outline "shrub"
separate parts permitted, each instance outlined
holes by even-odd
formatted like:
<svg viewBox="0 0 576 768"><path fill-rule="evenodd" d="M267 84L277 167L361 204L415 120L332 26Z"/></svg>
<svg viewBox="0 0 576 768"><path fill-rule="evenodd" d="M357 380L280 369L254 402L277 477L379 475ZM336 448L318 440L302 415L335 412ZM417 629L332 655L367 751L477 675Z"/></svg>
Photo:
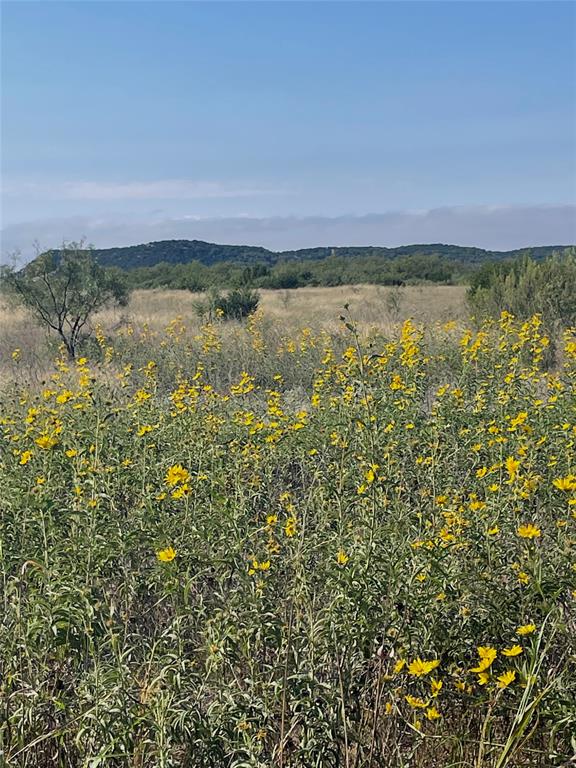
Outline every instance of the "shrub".
<svg viewBox="0 0 576 768"><path fill-rule="evenodd" d="M506 311L521 319L525 319L535 314L541 315L546 326L561 325L565 327L573 325L576 321L576 249L570 249L562 256L556 255L543 262L537 262L528 257L515 261L486 264L474 275L468 294L468 299L472 309L479 317L497 316Z"/></svg>
<svg viewBox="0 0 576 768"><path fill-rule="evenodd" d="M226 295L217 297L214 306L217 315L226 320L231 319L240 320L252 314L257 309L260 298L258 292L248 288L241 288L229 291Z"/></svg>
<svg viewBox="0 0 576 768"><path fill-rule="evenodd" d="M205 300L195 302L194 307L196 314L200 317L210 320L216 317L225 320L241 320L255 312L258 306L260 298L258 292L246 287L230 290L227 294L222 295L216 290L211 290Z"/></svg>

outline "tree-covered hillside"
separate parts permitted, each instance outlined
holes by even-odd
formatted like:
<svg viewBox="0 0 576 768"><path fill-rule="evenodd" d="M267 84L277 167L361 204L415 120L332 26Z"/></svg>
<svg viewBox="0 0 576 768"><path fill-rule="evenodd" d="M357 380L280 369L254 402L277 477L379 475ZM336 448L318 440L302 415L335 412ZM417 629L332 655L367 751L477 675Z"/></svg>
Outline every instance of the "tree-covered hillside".
<svg viewBox="0 0 576 768"><path fill-rule="evenodd" d="M171 264L182 264L195 261L208 265L223 261L235 261L245 263L261 262L270 263L276 260L276 254L262 247L214 244L196 240L168 240L133 246L104 249L95 249L92 254L102 266L114 266L126 270L145 267L151 267L160 263Z"/></svg>
<svg viewBox="0 0 576 768"><path fill-rule="evenodd" d="M126 270L163 264L183 264L193 261L209 266L221 262L228 262L273 264L280 261L303 260L322 260L332 256L347 258L354 257L393 259L404 256L432 256L470 263L478 263L487 260L497 260L529 254L538 259L548 256L566 246L550 246L520 249L513 251L491 251L478 248L453 245L437 244L410 245L393 248L369 246L321 247L277 252L256 246L214 244L198 240L168 240L133 246L94 250L93 255L104 266L115 266Z"/></svg>
<svg viewBox="0 0 576 768"><path fill-rule="evenodd" d="M484 265L492 263L502 264L528 257L539 261L557 253L566 253L568 246L550 246L512 251L489 251L478 248L438 244L410 245L396 248L374 247L322 247L280 252L274 252L261 247L213 244L195 240L172 240L135 246L104 249L89 249L100 265L124 271L125 282L132 288L162 288L201 291L211 288L248 286L256 288L287 289L305 286L332 286L361 283L387 285L426 283L452 284L469 282L470 276ZM50 255L57 258L61 251L50 251ZM24 269L33 268L34 261Z"/></svg>

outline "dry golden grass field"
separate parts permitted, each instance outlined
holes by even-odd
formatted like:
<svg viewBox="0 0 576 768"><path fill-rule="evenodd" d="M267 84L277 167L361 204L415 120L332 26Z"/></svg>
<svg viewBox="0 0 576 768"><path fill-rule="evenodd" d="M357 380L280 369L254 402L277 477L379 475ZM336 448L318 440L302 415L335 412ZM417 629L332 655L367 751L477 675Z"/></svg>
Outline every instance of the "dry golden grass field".
<svg viewBox="0 0 576 768"><path fill-rule="evenodd" d="M462 286L410 286L399 288L370 285L356 285L330 288L304 288L277 291L261 290L261 309L270 326L278 331L286 331L308 326L317 331L323 329L334 331L341 326L339 319L348 303L351 315L361 330L389 333L408 317L427 326L452 320L464 321L468 314L465 298L466 288ZM7 305L0 296L0 383L13 377L42 380L51 366L58 338L33 322L25 309ZM115 332L123 325L130 325L138 330L146 326L159 334L177 317L182 319L190 336L196 334L202 324L193 307L203 296L182 290L139 290L131 295L128 306L120 310L106 311L95 317L93 325L100 325L105 333ZM11 356L15 349L21 350L18 368L14 369Z"/></svg>
<svg viewBox="0 0 576 768"><path fill-rule="evenodd" d="M465 286L411 286L398 288L370 285L328 287L307 287L290 290L261 290L261 306L265 315L291 327L310 325L317 328L335 326L344 306L348 302L352 314L359 325L384 329L409 317L427 324L462 318L466 315L465 296ZM198 297L185 291L136 291L132 297L129 310L138 322L148 322L152 326L164 326L175 316L194 317L193 306Z"/></svg>

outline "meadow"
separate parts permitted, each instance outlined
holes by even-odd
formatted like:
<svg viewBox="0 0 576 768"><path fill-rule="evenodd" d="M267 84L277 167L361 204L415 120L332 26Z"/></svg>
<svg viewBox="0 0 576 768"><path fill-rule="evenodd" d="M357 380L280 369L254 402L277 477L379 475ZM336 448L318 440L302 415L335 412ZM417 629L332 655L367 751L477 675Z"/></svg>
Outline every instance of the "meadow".
<svg viewBox="0 0 576 768"><path fill-rule="evenodd" d="M189 292L137 292L126 309L98 316L93 337L76 360L70 360L17 310L3 309L0 348L0 568L3 620L0 626L0 762L14 768L179 768L430 768L567 767L576 752L576 516L575 419L576 330L548 334L539 316L520 321L508 314L477 326L467 314L463 287L357 287L264 292L260 310L244 323L198 320Z"/></svg>
<svg viewBox="0 0 576 768"><path fill-rule="evenodd" d="M266 333L272 344L277 343L286 329L296 332L304 327L319 330L338 331L344 304L348 303L359 328L367 333L373 331L391 333L397 324L409 317L426 325L451 320L463 321L467 316L464 286L410 286L399 288L371 285L357 285L329 288L303 288L284 290L260 290ZM26 310L8 302L0 296L0 382L7 383L15 378L38 383L50 374L57 348L54 337L42 327L32 322ZM186 334L191 337L200 333L202 324L194 308L204 295L184 290L134 290L126 308L103 311L95 317L94 324L108 334L116 335L121 328L131 327L139 334L161 337L167 327L179 317L185 318ZM242 336L237 340L241 351L227 357L232 368L250 353L251 344L244 350ZM11 355L15 348L20 350L18 366L12 364ZM158 347L165 350L160 338ZM233 335L227 330L226 339Z"/></svg>

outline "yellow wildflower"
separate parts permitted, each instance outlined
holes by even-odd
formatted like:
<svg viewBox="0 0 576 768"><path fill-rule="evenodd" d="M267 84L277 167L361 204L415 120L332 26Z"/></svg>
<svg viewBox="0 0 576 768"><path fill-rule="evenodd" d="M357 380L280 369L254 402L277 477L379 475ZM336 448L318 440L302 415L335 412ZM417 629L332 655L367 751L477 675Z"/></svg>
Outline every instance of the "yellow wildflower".
<svg viewBox="0 0 576 768"><path fill-rule="evenodd" d="M165 477L165 481L168 486L172 487L176 485L186 483L190 478L190 473L181 464L175 464L168 469Z"/></svg>
<svg viewBox="0 0 576 768"><path fill-rule="evenodd" d="M346 564L349 560L349 556L342 550L340 550L337 554L336 558L339 565L346 565Z"/></svg>
<svg viewBox="0 0 576 768"><path fill-rule="evenodd" d="M190 487L188 483L184 483L176 488L171 494L172 498L176 500L180 499L186 495L190 492Z"/></svg>
<svg viewBox="0 0 576 768"><path fill-rule="evenodd" d="M560 490L565 491L569 491L576 490L576 475L571 474L566 476L555 479L552 481L553 486Z"/></svg>
<svg viewBox="0 0 576 768"><path fill-rule="evenodd" d="M375 464L371 464L369 468L365 474L365 479L368 485L372 484L375 480L377 476L377 471L380 465Z"/></svg>
<svg viewBox="0 0 576 768"><path fill-rule="evenodd" d="M419 677L424 676L439 666L439 660L434 660L424 661L418 657L409 664L408 670L411 675Z"/></svg>
<svg viewBox="0 0 576 768"><path fill-rule="evenodd" d="M515 680L516 676L516 672L512 670L509 670L498 676L497 680L497 684L498 688L503 689L507 687Z"/></svg>
<svg viewBox="0 0 576 768"><path fill-rule="evenodd" d="M443 686L443 682L440 680L432 679L430 680L431 690L432 696L435 697L439 694Z"/></svg>
<svg viewBox="0 0 576 768"><path fill-rule="evenodd" d="M153 396L145 390L141 389L135 392L133 400L138 404L141 404Z"/></svg>
<svg viewBox="0 0 576 768"><path fill-rule="evenodd" d="M478 655L480 659L476 667L470 668L472 672L482 673L491 666L497 655L497 650L489 646L481 646L477 648Z"/></svg>
<svg viewBox="0 0 576 768"><path fill-rule="evenodd" d="M53 447L57 444L58 440L53 436L44 433L37 438L36 438L35 442L41 449L47 450Z"/></svg>
<svg viewBox="0 0 576 768"><path fill-rule="evenodd" d="M254 575L259 572L269 570L271 565L271 560L260 561L252 556L251 560L251 564L248 571L248 575Z"/></svg>
<svg viewBox="0 0 576 768"><path fill-rule="evenodd" d="M487 530L487 534L493 536L491 535L496 535L499 531L500 530L498 525L496 525L491 527Z"/></svg>
<svg viewBox="0 0 576 768"><path fill-rule="evenodd" d="M423 699L410 695L405 695L405 699L410 706L414 708L424 708L428 705Z"/></svg>
<svg viewBox="0 0 576 768"><path fill-rule="evenodd" d="M505 467L508 473L509 477L508 483L513 483L518 473L518 470L520 466L520 460L516 459L510 455L505 461Z"/></svg>
<svg viewBox="0 0 576 768"><path fill-rule="evenodd" d="M171 546L170 546L160 550L156 552L159 561L164 562L170 562L174 560L177 554L176 550Z"/></svg>
<svg viewBox="0 0 576 768"><path fill-rule="evenodd" d="M508 648L502 649L502 655L509 657L513 657L522 654L523 650L521 646L516 644Z"/></svg>
<svg viewBox="0 0 576 768"><path fill-rule="evenodd" d="M531 523L521 525L517 530L517 533L520 537L529 539L533 539L541 535L541 531L538 527Z"/></svg>
<svg viewBox="0 0 576 768"><path fill-rule="evenodd" d="M521 636L529 635L536 631L537 628L535 624L530 623L528 624L522 625L517 628L516 633Z"/></svg>

